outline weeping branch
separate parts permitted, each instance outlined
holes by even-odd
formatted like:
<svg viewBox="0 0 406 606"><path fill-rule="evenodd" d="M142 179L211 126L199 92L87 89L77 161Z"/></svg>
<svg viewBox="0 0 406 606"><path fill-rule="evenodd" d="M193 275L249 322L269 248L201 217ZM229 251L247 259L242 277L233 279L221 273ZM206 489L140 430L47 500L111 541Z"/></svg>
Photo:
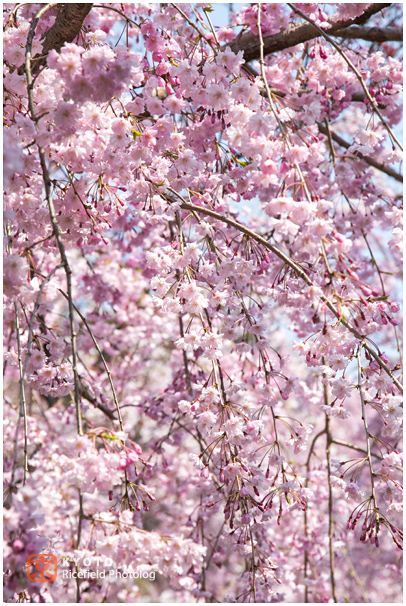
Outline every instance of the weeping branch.
<svg viewBox="0 0 406 606"><path fill-rule="evenodd" d="M369 165L393 178L399 182L403 183L403 176L401 175L391 168L381 163L376 160L357 151L353 151L352 154L360 159L364 161ZM330 130L331 139L341 146L348 150L351 144L346 141L341 137L332 131ZM326 127L319 123L318 124L318 128L321 133L328 136L328 132Z"/></svg>
<svg viewBox="0 0 406 606"><path fill-rule="evenodd" d="M69 264L57 220L52 197L51 185L51 181L47 165L45 152L43 147L37 143L38 152L42 171L42 174L53 233L57 243L61 259L61 263L65 270L67 286L70 330L72 353L72 365L74 377L76 417L77 421L77 430L79 435L83 435L81 412L79 379L77 365L76 334L74 320L74 313L72 291L72 271ZM38 118L36 115L33 94L33 81L31 65L32 59L31 53L33 41L37 25L42 15L56 4L50 3L41 8L36 14L31 24L28 36L26 48L25 71L27 81L28 103L31 116L36 128L38 128Z"/></svg>
<svg viewBox="0 0 406 606"><path fill-rule="evenodd" d="M236 229L256 241L279 258L289 267L309 286L314 286L314 284L302 267L293 260L282 251L255 232L238 222L206 207L201 207L188 202L177 192L169 187L167 190L173 194L182 201L180 208L212 217ZM336 309L333 304L324 295L320 295L320 299L345 328L351 332L361 343L362 347L370 354L381 368L390 376L398 390L403 394L403 387L399 380L395 377L392 371L371 346L366 342L366 337L362 335L348 323ZM169 198L167 198L169 202L173 201Z"/></svg>

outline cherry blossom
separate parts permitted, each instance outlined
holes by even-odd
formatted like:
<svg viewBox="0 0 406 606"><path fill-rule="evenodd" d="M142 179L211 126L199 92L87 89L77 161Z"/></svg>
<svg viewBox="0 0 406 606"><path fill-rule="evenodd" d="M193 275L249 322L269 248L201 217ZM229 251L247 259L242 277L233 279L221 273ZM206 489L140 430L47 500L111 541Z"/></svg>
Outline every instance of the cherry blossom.
<svg viewBox="0 0 406 606"><path fill-rule="evenodd" d="M4 566L5 602L396 602L400 601L402 422L400 283L403 208L400 195L402 149L398 137L401 114L401 5L289 3L230 5L227 17L219 17L217 3L6 4L4 7ZM34 581L26 574L29 554L55 554L59 576L51 583ZM73 578L81 568L106 573L106 578ZM145 574L136 581L123 575L127 570Z"/></svg>

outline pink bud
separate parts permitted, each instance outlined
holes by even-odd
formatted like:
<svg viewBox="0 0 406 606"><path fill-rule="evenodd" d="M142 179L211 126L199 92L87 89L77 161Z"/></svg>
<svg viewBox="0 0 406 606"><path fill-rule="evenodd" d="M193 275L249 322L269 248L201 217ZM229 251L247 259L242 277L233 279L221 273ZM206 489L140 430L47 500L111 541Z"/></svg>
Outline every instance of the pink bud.
<svg viewBox="0 0 406 606"><path fill-rule="evenodd" d="M142 454L142 449L140 445L134 442L132 442L132 445L134 452L138 454L138 455Z"/></svg>
<svg viewBox="0 0 406 606"><path fill-rule="evenodd" d="M246 487L245 488L245 484L241 489L239 493L239 494L241 497L245 497L250 496L250 494Z"/></svg>
<svg viewBox="0 0 406 606"><path fill-rule="evenodd" d="M241 520L242 524L245 525L249 525L251 521L251 518L249 514L243 514Z"/></svg>
<svg viewBox="0 0 406 606"><path fill-rule="evenodd" d="M24 550L24 544L22 540L20 539L16 539L13 543L13 550L16 552L20 552Z"/></svg>
<svg viewBox="0 0 406 606"><path fill-rule="evenodd" d="M319 8L319 20L323 22L326 22L328 19L327 15Z"/></svg>
<svg viewBox="0 0 406 606"><path fill-rule="evenodd" d="M360 288L364 295L366 296L370 296L372 294L372 290L368 287L363 285L360 285Z"/></svg>
<svg viewBox="0 0 406 606"><path fill-rule="evenodd" d="M129 463L130 464L136 462L138 459L138 457L136 453L134 452L128 452L127 455L127 460Z"/></svg>

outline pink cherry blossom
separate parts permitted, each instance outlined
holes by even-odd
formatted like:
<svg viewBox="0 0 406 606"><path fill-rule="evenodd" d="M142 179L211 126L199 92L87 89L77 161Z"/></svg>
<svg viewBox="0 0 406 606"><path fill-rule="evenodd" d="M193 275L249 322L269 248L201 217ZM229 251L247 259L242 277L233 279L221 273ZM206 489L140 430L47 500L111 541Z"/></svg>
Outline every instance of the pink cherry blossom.
<svg viewBox="0 0 406 606"><path fill-rule="evenodd" d="M4 602L179 603L259 603L400 602L402 478L401 252L403 207L400 196L402 150L398 135L401 122L401 5L285 3L234 5L172 3L22 4L4 6L4 438ZM27 559L34 554L54 555L59 563L56 581L39 583L28 576ZM106 576L74 578L82 570Z"/></svg>

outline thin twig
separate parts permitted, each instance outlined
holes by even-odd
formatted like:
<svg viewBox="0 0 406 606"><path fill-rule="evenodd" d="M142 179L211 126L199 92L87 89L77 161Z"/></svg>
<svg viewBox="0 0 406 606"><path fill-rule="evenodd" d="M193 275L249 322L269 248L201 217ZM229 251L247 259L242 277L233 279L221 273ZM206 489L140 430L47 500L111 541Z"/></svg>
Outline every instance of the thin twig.
<svg viewBox="0 0 406 606"><path fill-rule="evenodd" d="M370 603L370 602L365 593L364 589L365 583L359 576L354 566L349 557L346 549L342 547L341 551L348 566L350 574L354 579L359 589L362 599L364 603Z"/></svg>
<svg viewBox="0 0 406 606"><path fill-rule="evenodd" d="M127 22L132 24L136 28L140 29L140 25L131 19L121 11L107 4L108 5L101 5L93 4L93 8L98 8L107 9L115 12L122 16Z"/></svg>
<svg viewBox="0 0 406 606"><path fill-rule="evenodd" d="M393 178L399 182L403 183L403 176L391 168L377 161L373 157L367 156L356 150L351 152L353 155L362 160L371 166ZM330 137L339 145L347 149L352 145L346 141L341 137L334 132L330 130ZM320 132L327 136L329 136L326 128L320 123L318 123L318 128ZM351 156L344 156L349 158Z"/></svg>
<svg viewBox="0 0 406 606"><path fill-rule="evenodd" d="M78 530L76 546L76 550L80 548L81 534L82 526L82 522L84 517L83 504L83 496L81 490L79 488L79 511Z"/></svg>
<svg viewBox="0 0 406 606"><path fill-rule="evenodd" d="M208 21L213 35L216 42L218 48L220 48L220 46L218 38L209 16L208 11L203 9L203 10Z"/></svg>
<svg viewBox="0 0 406 606"><path fill-rule="evenodd" d="M366 450L349 443L342 441L343 440L332 439L331 442L335 444L339 445L355 450L364 454L368 454ZM377 458L378 460L382 460L382 458L378 455L374 453L371 453L371 456Z"/></svg>
<svg viewBox="0 0 406 606"><path fill-rule="evenodd" d="M262 34L261 19L261 3L259 3L257 13L257 28L259 33L260 51L260 61L259 59L261 75L265 88L268 100L275 118L279 125L283 139L285 140L286 145L290 150L290 145L285 128L278 115L275 108L270 89L266 76L265 70L264 51L264 43ZM313 203L307 187L304 176L298 163L294 161L294 165L301 179L303 188L307 199L309 203Z"/></svg>
<svg viewBox="0 0 406 606"><path fill-rule="evenodd" d="M306 463L306 473L305 486L308 487L308 482L310 467L310 462L313 452L315 444L318 438L326 433L326 427L313 438L309 451ZM309 553L306 546L304 553L304 579L305 591L304 602L309 604L309 590L307 582L308 575L309 557ZM304 533L307 540L308 534L308 508L306 507L304 511Z"/></svg>
<svg viewBox="0 0 406 606"><path fill-rule="evenodd" d="M75 330L72 295L72 272L66 254L55 212L52 196L50 175L48 170L44 148L37 143L46 195L49 212L54 235L60 252L61 260L65 270L67 286L70 328L72 353L72 364L74 377L75 393L75 402L78 434L83 436L79 387L79 380L77 368L76 334ZM25 68L25 72L27 80L27 88L29 109L36 128L38 129L38 119L35 112L33 93L33 83L31 67L31 54L33 41L37 25L41 17L51 8L59 3L49 3L40 9L36 14L31 24L26 45Z"/></svg>
<svg viewBox="0 0 406 606"><path fill-rule="evenodd" d="M14 479L17 459L18 437L19 429L22 417L24 422L24 470L23 485L26 484L28 469L28 427L26 403L24 385L21 342L20 335L20 329L18 313L18 306L16 302L14 302L14 307L16 322L17 348L18 348L18 363L20 378L19 382L20 384L20 404L19 417L16 430L15 438L13 467L11 481L12 486L14 483Z"/></svg>
<svg viewBox="0 0 406 606"><path fill-rule="evenodd" d="M79 316L87 329L95 347L100 357L108 377L109 382L113 397L113 399L116 409L119 423L121 431L124 431L124 428L117 396L111 374L109 367L107 363L100 347L86 319L74 303L72 302L73 308ZM98 407L105 413L112 412L99 405ZM68 295L60 289L58 289L61 294L68 300Z"/></svg>
<svg viewBox="0 0 406 606"><path fill-rule="evenodd" d="M365 402L361 382L361 368L360 349L357 354L358 364L358 387L360 396L362 413L361 416L364 423L365 433L366 437L367 453L366 459L367 457L370 474L371 486L371 495L373 502L374 508L374 512L377 523L379 519L379 510L376 499L374 478L375 476L373 469L371 453L370 442L370 435L367 420L365 408Z"/></svg>
<svg viewBox="0 0 406 606"><path fill-rule="evenodd" d="M192 385L190 376L189 363L186 351L184 348L182 351L185 370L186 380L187 385L189 394L192 395ZM178 318L180 334L181 338L184 338L184 329L182 315L179 314ZM182 233L180 220L179 213L176 213L176 220L178 225L179 233ZM169 224L169 228L172 241L174 238L174 232L171 221ZM176 278L178 282L180 279L180 274L179 269L176 269ZM181 236L180 234L180 242L182 243ZM180 228L179 226L180 222Z"/></svg>
<svg viewBox="0 0 406 606"><path fill-rule="evenodd" d="M249 532L250 534L251 545L252 551L252 557L253 577L253 595L254 603L258 602L257 601L256 596L255 577L255 551L253 538L251 529Z"/></svg>
<svg viewBox="0 0 406 606"><path fill-rule="evenodd" d="M331 428L331 418L326 413L325 418L326 446L327 472L328 478L328 526L329 548L330 578L331 584L332 596L334 603L337 603L335 576L334 546L333 535L333 528L334 524L333 511L333 498L331 480L331 445L332 441ZM330 401L328 387L325 383L323 386L324 398L324 402L326 406L330 406Z"/></svg>
<svg viewBox="0 0 406 606"><path fill-rule="evenodd" d="M336 162L336 156L332 140L331 132L329 127L329 123L327 119L327 117L324 121L326 126L327 138L328 138L329 146L331 154L331 158L333 163L334 166Z"/></svg>
<svg viewBox="0 0 406 606"><path fill-rule="evenodd" d="M170 4L175 10L179 12L184 19L196 30L200 37L204 39L209 45L215 53L217 55L217 51L213 48L212 43L200 30L195 23L189 19L185 13L175 4L174 3L170 3Z"/></svg>
<svg viewBox="0 0 406 606"><path fill-rule="evenodd" d="M38 309L40 305L40 299L44 288L51 278L55 272L59 269L63 267L63 264L58 264L45 278L41 284L35 303L33 312L30 319L28 336L27 343L27 351L24 364L23 373L23 380L24 380L30 357L31 357L31 350L33 334L33 327L35 319Z"/></svg>
<svg viewBox="0 0 406 606"><path fill-rule="evenodd" d="M28 425L26 411L26 405L24 387L24 381L31 353L32 340L33 334L33 326L37 311L39 307L42 293L45 286L52 276L58 269L64 265L58 264L43 281L39 290L31 317L29 327L27 345L27 350L25 358L24 365L22 366L21 350L19 330L19 326L17 304L15 303L17 337L18 347L18 356L20 372L20 412L17 424L12 474L11 479L11 485L13 485L17 460L17 441L21 418L24 417L24 432L25 436L24 451L24 485L26 482L26 474L28 470L27 438L28 432Z"/></svg>

